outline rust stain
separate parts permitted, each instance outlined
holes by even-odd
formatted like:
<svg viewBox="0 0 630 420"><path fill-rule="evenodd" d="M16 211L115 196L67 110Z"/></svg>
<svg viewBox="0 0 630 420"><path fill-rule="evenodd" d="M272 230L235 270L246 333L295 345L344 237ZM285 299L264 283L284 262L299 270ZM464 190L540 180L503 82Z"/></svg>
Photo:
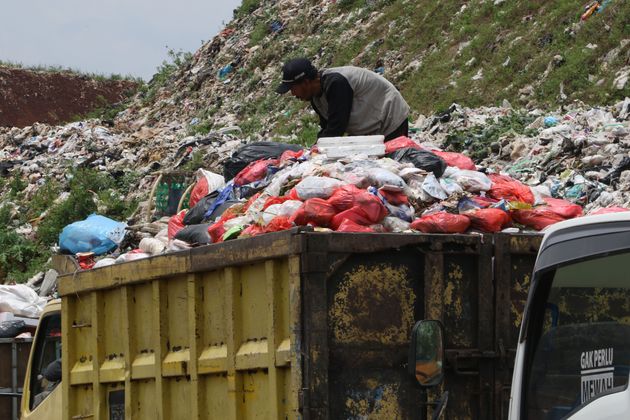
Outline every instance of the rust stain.
<svg viewBox="0 0 630 420"><path fill-rule="evenodd" d="M329 316L335 340L340 343L375 342L386 344L407 344L408 336L414 324L414 308L416 301L416 295L410 284L407 267L393 266L389 264L380 264L368 267L361 265L356 267L353 271L346 273L329 311Z"/></svg>
<svg viewBox="0 0 630 420"><path fill-rule="evenodd" d="M400 403L398 399L399 391L399 384L393 384L379 385L378 381L374 380L366 380L367 390L350 390L345 401L347 418L355 420L380 419L394 420L402 418Z"/></svg>

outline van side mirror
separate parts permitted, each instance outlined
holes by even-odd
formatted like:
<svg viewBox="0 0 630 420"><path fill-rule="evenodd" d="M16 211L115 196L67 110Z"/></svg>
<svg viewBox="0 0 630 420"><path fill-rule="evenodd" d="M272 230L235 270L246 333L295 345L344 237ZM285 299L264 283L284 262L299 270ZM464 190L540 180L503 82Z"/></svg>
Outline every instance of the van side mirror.
<svg viewBox="0 0 630 420"><path fill-rule="evenodd" d="M444 350L444 343L443 326L440 321L434 320L423 320L416 323L412 331L409 355L409 373L414 376L422 387L432 387L438 385L442 382L444 374L443 370Z"/></svg>

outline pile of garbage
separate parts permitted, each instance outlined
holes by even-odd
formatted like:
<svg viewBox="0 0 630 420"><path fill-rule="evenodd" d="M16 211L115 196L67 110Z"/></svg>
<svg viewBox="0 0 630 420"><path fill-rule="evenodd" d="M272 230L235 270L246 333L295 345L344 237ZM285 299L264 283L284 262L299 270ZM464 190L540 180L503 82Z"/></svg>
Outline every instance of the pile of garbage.
<svg viewBox="0 0 630 420"><path fill-rule="evenodd" d="M441 150L451 134L480 125L491 126L499 119L514 112L509 106L475 109L452 106L448 114L418 119L412 137L401 137L388 142L349 137L332 141L323 138L312 148L278 142L256 142L243 145L223 161L222 172L200 169L196 173L196 181L186 200L188 207L152 223L155 234L141 233L133 251L120 253L126 225L95 215L66 227L60 237L61 251L81 256L84 268L99 267L192 247L284 230L297 226L312 226L316 231L398 233L480 233L538 231L554 223L588 214L623 211L630 208L630 171L630 129L627 118L630 113L630 98L609 109L577 109L549 114L534 110L528 114L531 121L525 131L536 135L509 133L488 145L489 155L476 163L464 152ZM473 138L463 149L477 147ZM109 255L98 261L97 255Z"/></svg>
<svg viewBox="0 0 630 420"><path fill-rule="evenodd" d="M40 295L30 285L22 284L17 285L0 285L0 338L32 338L38 325L38 319L48 299ZM45 282L47 287L51 287L56 281L56 273L47 273Z"/></svg>

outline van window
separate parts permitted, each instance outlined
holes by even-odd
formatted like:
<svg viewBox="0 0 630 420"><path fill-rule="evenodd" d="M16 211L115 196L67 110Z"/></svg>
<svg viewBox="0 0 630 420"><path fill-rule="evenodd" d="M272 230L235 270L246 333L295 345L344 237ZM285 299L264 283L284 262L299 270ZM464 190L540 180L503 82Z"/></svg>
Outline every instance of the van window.
<svg viewBox="0 0 630 420"><path fill-rule="evenodd" d="M593 400L605 394L625 390L628 384L630 361L630 266L630 253L598 257L561 267L544 278L552 280L546 301L537 310L546 312L544 317L536 317L538 325L532 326L531 331L538 331L538 335L530 336L535 347L527 350L530 362L525 395L527 418L553 420L565 418Z"/></svg>
<svg viewBox="0 0 630 420"><path fill-rule="evenodd" d="M40 325L34 345L35 347L30 380L30 409L32 410L44 400L60 382L61 354L61 317L59 313L54 313L43 318Z"/></svg>

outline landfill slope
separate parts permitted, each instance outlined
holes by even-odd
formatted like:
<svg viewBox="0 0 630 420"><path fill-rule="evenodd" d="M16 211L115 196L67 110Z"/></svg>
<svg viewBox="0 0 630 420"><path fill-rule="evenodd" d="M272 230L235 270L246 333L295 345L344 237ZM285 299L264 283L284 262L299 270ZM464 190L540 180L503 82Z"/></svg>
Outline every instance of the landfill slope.
<svg viewBox="0 0 630 420"><path fill-rule="evenodd" d="M586 213L610 206L630 207L630 152L629 101L630 43L623 35L628 33L629 2L612 1L599 13L580 21L581 7L571 2L486 2L448 3L397 1L245 1L238 10L223 30L194 53L175 55L174 62L161 65L148 85L126 103L126 108L111 121L95 119L58 126L38 123L25 127L0 127L0 222L8 228L0 234L0 278L23 281L42 269L64 226L95 213L128 223L132 228L120 251L129 251L164 230L167 220L157 212L160 182L170 179L187 186L194 182L194 169L202 168L220 174L234 150L252 141L271 140L312 146L318 129L317 119L306 103L275 93L283 60L297 56L309 56L318 67L353 64L377 71L397 85L412 108L411 123L414 141L426 149L464 153L484 172L504 172L543 193L581 206ZM415 203L415 218L440 201ZM451 196L443 204L451 208L457 204Z"/></svg>
<svg viewBox="0 0 630 420"><path fill-rule="evenodd" d="M127 97L129 93L135 91L137 83L127 80L96 80L89 77L65 72L38 71L0 66L0 126L9 127L25 127L36 122L48 124L59 124L87 114L97 108L121 101Z"/></svg>

